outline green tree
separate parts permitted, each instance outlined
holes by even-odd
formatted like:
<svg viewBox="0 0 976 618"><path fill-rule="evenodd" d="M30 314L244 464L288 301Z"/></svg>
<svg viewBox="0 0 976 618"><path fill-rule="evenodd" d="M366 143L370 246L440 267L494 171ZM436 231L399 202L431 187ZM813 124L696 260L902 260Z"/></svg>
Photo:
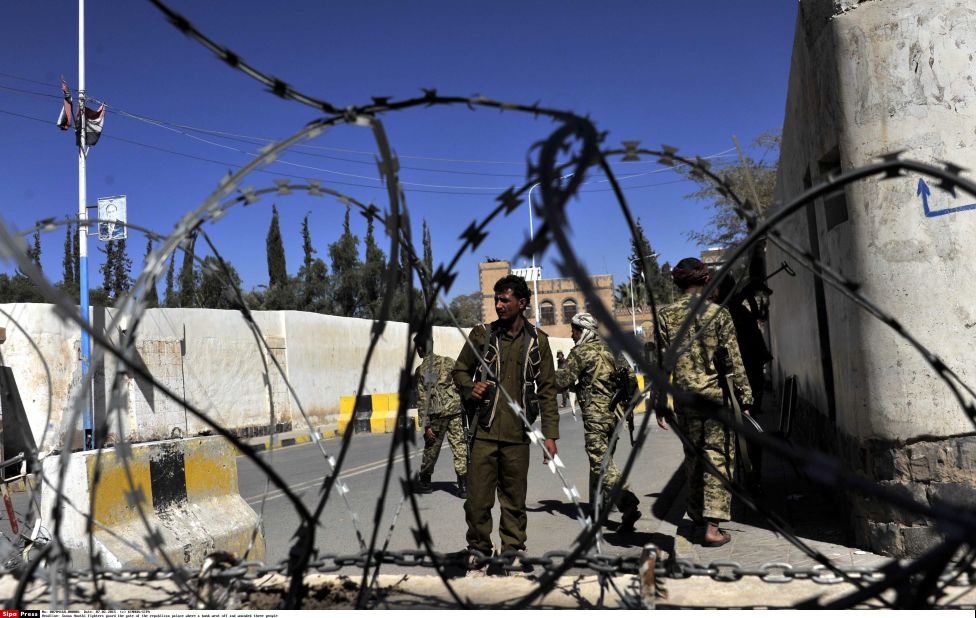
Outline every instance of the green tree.
<svg viewBox="0 0 976 618"><path fill-rule="evenodd" d="M40 230L35 230L33 236L33 247L28 249L28 256L40 272L42 271L41 260L40 262L41 250Z"/></svg>
<svg viewBox="0 0 976 618"><path fill-rule="evenodd" d="M169 308L178 307L178 299L174 285L174 278L176 251L175 251L170 255L169 264L165 277L164 306Z"/></svg>
<svg viewBox="0 0 976 618"><path fill-rule="evenodd" d="M619 284L615 292L615 301L618 307L631 308L631 289L633 293L633 306L637 309L646 310L650 308L647 299L647 287L644 282L645 274L658 306L671 296L671 282L662 272L657 260L657 256L646 236L640 218L636 224L638 234L636 238L631 238L631 253L629 257L631 269L629 282Z"/></svg>
<svg viewBox="0 0 976 618"><path fill-rule="evenodd" d="M764 214L773 201L777 173L781 136L777 131L760 134L750 145L750 153L744 155L743 159L738 158L713 165L711 171L721 178L727 178L739 197L752 203L758 214ZM688 238L701 246L712 247L728 247L745 237L747 230L746 222L735 212L735 204L730 198L720 193L709 179L693 172L690 168L675 168L678 172L698 184L699 188L684 198L706 202L713 214L704 230L687 232Z"/></svg>
<svg viewBox="0 0 976 618"><path fill-rule="evenodd" d="M451 300L449 305L452 313L457 322L457 326L466 327L474 326L482 321L482 297L480 291L476 291L469 294L457 296Z"/></svg>
<svg viewBox="0 0 976 618"><path fill-rule="evenodd" d="M426 271L423 282L425 290L425 297L429 299L432 293L432 289L428 289L433 272L433 260L430 230L426 220L423 220L423 264Z"/></svg>
<svg viewBox="0 0 976 618"><path fill-rule="evenodd" d="M74 235L72 233L72 225L69 223L65 225L66 231L64 246L64 251L62 277L62 282L67 290L74 284L75 280L73 254Z"/></svg>
<svg viewBox="0 0 976 618"><path fill-rule="evenodd" d="M374 234L374 218L368 216L367 232L365 243L365 260L361 266L359 280L361 285L359 293L359 307L357 312L360 317L378 319L382 303L384 279L386 268L386 258L385 254L376 241Z"/></svg>
<svg viewBox="0 0 976 618"><path fill-rule="evenodd" d="M194 233L189 236L185 241L185 246L181 270L179 276L179 306L185 308L199 307L197 299L198 274L194 268L194 257L196 234Z"/></svg>
<svg viewBox="0 0 976 618"><path fill-rule="evenodd" d="M288 279L283 242L280 230L278 210L274 204L272 208L273 213L266 239L266 251L269 279L269 288L280 286L287 285Z"/></svg>
<svg viewBox="0 0 976 618"><path fill-rule="evenodd" d="M131 280L130 276L132 263L131 259L127 256L127 238L120 238L116 246L116 252L112 275L112 287L111 294L114 299L119 299L127 293L131 287Z"/></svg>
<svg viewBox="0 0 976 618"><path fill-rule="evenodd" d="M108 299L112 299L113 281L113 277L115 272L116 246L114 240L108 240L104 249L100 248L98 250L106 255L105 259L99 269L102 275L102 289Z"/></svg>
<svg viewBox="0 0 976 618"><path fill-rule="evenodd" d="M347 206L342 235L333 243L329 247L329 255L332 263L333 283L333 314L344 316L353 316L358 305L359 279L361 265L358 248L359 238L351 233L350 224L350 210Z"/></svg>
<svg viewBox="0 0 976 618"><path fill-rule="evenodd" d="M236 290L240 289L241 280L235 268L225 260L222 266L220 260L214 256L208 256L203 259L199 269L200 275L197 293L199 305L204 308L221 309L231 309L238 306L236 299Z"/></svg>
<svg viewBox="0 0 976 618"><path fill-rule="evenodd" d="M309 226L309 218L307 214L303 220L302 230L303 246L303 264L298 274L302 291L301 293L302 301L299 308L305 311L324 313L330 308L328 268L323 260L313 257L317 251L313 248Z"/></svg>
<svg viewBox="0 0 976 618"><path fill-rule="evenodd" d="M154 276L147 281L147 288L145 296L145 300L147 307L154 308L159 306L159 298L156 286L156 277ZM147 244L144 256L143 263L145 265L149 256L152 252L153 245L151 237L147 237Z"/></svg>

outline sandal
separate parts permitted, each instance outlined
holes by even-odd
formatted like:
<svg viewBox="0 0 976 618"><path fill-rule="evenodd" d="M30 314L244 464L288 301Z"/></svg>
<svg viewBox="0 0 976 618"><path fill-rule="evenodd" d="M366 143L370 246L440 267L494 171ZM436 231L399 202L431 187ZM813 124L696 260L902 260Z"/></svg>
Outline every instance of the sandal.
<svg viewBox="0 0 976 618"><path fill-rule="evenodd" d="M723 536L722 540L717 540L711 541L703 538L700 544L704 547L720 547L730 542L731 540L731 536L729 533L720 530Z"/></svg>

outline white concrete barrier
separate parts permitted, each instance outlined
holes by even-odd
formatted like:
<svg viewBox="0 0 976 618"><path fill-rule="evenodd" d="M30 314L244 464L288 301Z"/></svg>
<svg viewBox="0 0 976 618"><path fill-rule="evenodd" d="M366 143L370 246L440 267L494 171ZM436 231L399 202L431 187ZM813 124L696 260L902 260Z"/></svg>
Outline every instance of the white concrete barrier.
<svg viewBox="0 0 976 618"><path fill-rule="evenodd" d="M307 429L301 409L315 428L336 428L342 397L356 394L373 328L373 321L293 311L252 313L265 343L259 341L238 312L206 309L149 309L139 322L135 342L136 360L166 388L211 418L217 424L247 437L276 432ZM0 328L6 328L7 340L3 348L3 363L13 369L38 450L42 453L80 447L81 419L70 422L72 397L81 384L78 327L62 321L48 304L0 304ZM182 401L172 399L131 371L124 376L127 399L123 414L109 414L108 425L111 439L138 442L205 435L213 429L186 409ZM407 324L389 322L371 358L364 386L364 395L397 393L400 373L406 362ZM95 424L104 421L118 362L111 355L93 366ZM434 352L456 358L465 340L457 328L434 327ZM92 308L93 325L104 332L115 310ZM569 351L571 339L550 339L553 350ZM116 343L121 335L118 329L106 335Z"/></svg>

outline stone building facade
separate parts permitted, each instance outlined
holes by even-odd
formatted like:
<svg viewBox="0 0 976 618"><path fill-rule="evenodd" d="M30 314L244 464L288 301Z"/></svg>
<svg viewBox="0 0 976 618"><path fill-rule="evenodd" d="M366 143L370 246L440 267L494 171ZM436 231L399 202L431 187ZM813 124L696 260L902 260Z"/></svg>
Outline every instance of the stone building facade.
<svg viewBox="0 0 976 618"><path fill-rule="evenodd" d="M896 329L871 315L840 290L798 266L803 260L772 241L767 246L767 265L791 261L798 276L771 278L770 321L774 387L795 376L799 407L794 413L793 439L838 456L851 471L923 506L972 509L976 502L976 437L973 426L947 382L898 331L910 333L966 384L976 385L976 347L972 342L972 326L976 324L976 279L972 275L976 211L961 209L975 198L958 190L954 195L936 188L940 181L911 171L885 178L876 174L802 205L777 228L785 238L859 286L857 290L897 320ZM976 4L971 0L800 0L796 27L773 215L800 194L836 174L874 163L888 153L942 167L945 160L964 169L976 169L976 75L972 66L976 40ZM935 546L943 533L932 519L864 494L847 494L856 542L866 549L896 556L916 556Z"/></svg>
<svg viewBox="0 0 976 618"><path fill-rule="evenodd" d="M588 311L586 300L582 291L572 278L544 279L540 278L537 282L538 303L542 329L552 337L571 337L570 322L575 313ZM482 321L491 321L495 318L493 285L501 278L513 272L522 276L531 275L530 269L513 269L509 261L500 260L479 263L479 282L482 301ZM607 275L593 275L592 281L601 302L607 307L613 307L613 276ZM535 321L534 309L536 304L533 299L525 315L531 320ZM626 315L626 328L630 329L630 315L629 310ZM533 290L533 282L527 277L528 286Z"/></svg>

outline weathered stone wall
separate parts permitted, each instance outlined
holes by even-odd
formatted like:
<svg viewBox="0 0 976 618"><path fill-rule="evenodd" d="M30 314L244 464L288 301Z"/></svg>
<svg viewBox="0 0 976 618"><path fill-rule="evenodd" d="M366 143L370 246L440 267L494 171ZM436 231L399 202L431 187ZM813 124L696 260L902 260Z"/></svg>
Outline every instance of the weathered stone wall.
<svg viewBox="0 0 976 618"><path fill-rule="evenodd" d="M263 338L261 343L238 312L203 309L149 309L143 316L136 331L135 360L181 400L170 399L158 388L131 373L123 376L126 401L123 414L109 417L109 438L138 442L212 434L213 428L187 410L184 399L219 425L243 436L263 435L270 432L331 425L337 421L340 397L356 394L374 324L369 320L288 311L252 313ZM82 422L78 416L73 423L70 407L81 380L78 327L62 321L48 304L0 304L0 327L6 327L7 340L2 346L2 364L12 368L29 421L32 438L42 453L80 446ZM399 392L399 375L406 362L407 324L388 323L369 363L364 388L364 394ZM94 413L97 426L104 420L119 365L112 355L93 365ZM464 334L456 328L434 327L434 352L455 358L464 343ZM93 308L93 325L104 333L114 310ZM552 349L568 352L571 340L551 339ZM117 343L121 331L132 327L124 323L107 335Z"/></svg>
<svg viewBox="0 0 976 618"><path fill-rule="evenodd" d="M883 154L902 150L904 157L934 163L949 161L969 169L976 168L976 84L973 55L976 50L976 5L970 0L801 0L794 43L776 201L782 204L835 171L844 171L876 161ZM976 475L959 458L927 456L939 473L922 478L900 463L910 453L960 453L956 445L970 441L974 428L948 387L903 338L827 285L821 287L810 273L797 267L798 277L774 277L770 323L775 385L796 374L801 407L797 423L812 430L794 434L800 440L829 445L858 471L927 502L965 493L976 486ZM799 210L779 230L844 275L862 284L861 291L893 316L969 384L976 384L976 349L968 335L976 321L976 279L958 275L969 270L975 256L971 239L976 231L976 210L942 214L938 211L976 202L972 195L952 196L933 187L925 210L917 174L890 179L870 178ZM922 523L852 496L858 541L872 550L899 555L914 555L933 538ZM796 261L770 243L766 259L770 266ZM875 465L876 460L890 460L890 466Z"/></svg>

